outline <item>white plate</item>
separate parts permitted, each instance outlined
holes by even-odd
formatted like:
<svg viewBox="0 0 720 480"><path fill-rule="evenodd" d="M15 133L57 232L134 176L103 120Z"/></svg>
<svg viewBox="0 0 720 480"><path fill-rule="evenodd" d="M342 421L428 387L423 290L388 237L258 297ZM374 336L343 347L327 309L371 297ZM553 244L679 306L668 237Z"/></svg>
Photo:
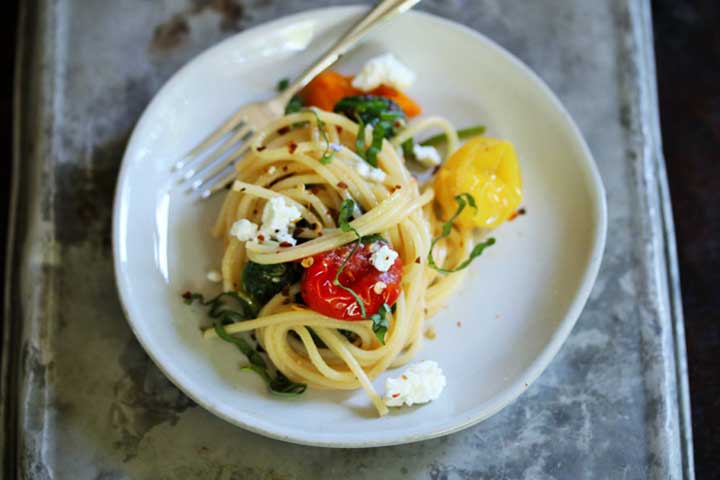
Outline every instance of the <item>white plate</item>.
<svg viewBox="0 0 720 480"><path fill-rule="evenodd" d="M173 382L199 404L219 416L242 427L278 439L305 444L338 447L362 447L406 443L454 432L483 420L510 403L544 370L569 334L589 294L600 263L607 228L603 186L586 143L564 108L539 78L513 56L483 36L449 21L412 11L380 27L337 67L343 72L356 72L369 56L391 50L416 72L418 80L409 93L421 102L426 112L448 116L457 126L485 123L491 134L513 140L521 159L528 214L504 225L495 233L499 243L476 261L465 287L434 320L438 339L426 341L417 359L436 359L446 374L449 384L440 399L425 406L395 410L379 420L362 390L351 392L310 391L296 401L271 397L257 376L238 371L244 360L231 344L202 340L198 327L204 313L181 303L179 293L189 290L213 293L218 287L206 282L206 272L219 266L221 249L207 234L222 198L196 206L177 190L169 178L170 165L241 104L271 96L277 80L298 74L306 63L317 56L364 11L355 7L321 9L285 18L237 35L206 51L178 72L155 97L136 126L124 157L114 205L113 232L116 275L119 291L130 325L146 351ZM381 393L386 374L373 382Z"/></svg>

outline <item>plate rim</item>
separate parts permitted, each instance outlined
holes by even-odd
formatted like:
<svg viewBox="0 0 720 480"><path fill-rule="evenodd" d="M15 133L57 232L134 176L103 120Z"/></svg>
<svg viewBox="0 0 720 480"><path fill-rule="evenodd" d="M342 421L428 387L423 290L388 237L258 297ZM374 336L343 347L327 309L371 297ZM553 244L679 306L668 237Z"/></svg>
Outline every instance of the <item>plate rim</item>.
<svg viewBox="0 0 720 480"><path fill-rule="evenodd" d="M231 36L209 47L190 59L170 77L154 95L143 111L134 127L123 156L115 188L112 217L112 244L115 284L123 312L135 337L149 357L171 383L204 409L236 426L267 437L300 445L336 448L365 448L405 444L445 436L475 425L492 416L515 401L545 371L564 344L577 321L588 299L600 268L605 247L607 231L607 205L605 188L593 155L580 129L563 104L541 77L515 55L485 35L467 26L443 17L419 10L409 10L405 15L424 17L443 26L470 36L499 53L516 67L539 88L557 111L577 142L582 156L581 168L587 175L592 210L595 218L589 259L574 297L565 315L540 353L519 376L482 410L470 409L465 416L451 426L425 433L397 434L389 438L362 440L326 440L321 437L304 437L292 434L286 434L228 415L216 406L184 388L180 379L174 377L157 358L147 339L140 334L129 312L129 292L123 278L120 256L121 206L124 185L128 185L128 154L148 113L159 98L194 63L222 48L227 43L234 42L261 29L291 25L316 15L334 14L345 19L368 9L363 4L309 9L268 21Z"/></svg>

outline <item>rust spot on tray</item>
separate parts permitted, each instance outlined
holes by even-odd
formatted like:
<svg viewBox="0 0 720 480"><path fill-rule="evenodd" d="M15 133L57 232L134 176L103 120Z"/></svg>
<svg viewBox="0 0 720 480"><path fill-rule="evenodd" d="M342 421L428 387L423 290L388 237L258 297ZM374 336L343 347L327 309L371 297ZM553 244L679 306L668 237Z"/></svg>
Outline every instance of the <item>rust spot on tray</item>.
<svg viewBox="0 0 720 480"><path fill-rule="evenodd" d="M240 29L239 23L244 14L244 6L239 0L194 0L193 5L191 9L191 13L201 13L206 10L210 10L219 14L220 18L219 28L223 31L236 31Z"/></svg>
<svg viewBox="0 0 720 480"><path fill-rule="evenodd" d="M240 0L193 0L191 6L175 14L168 20L155 27L150 46L155 52L166 52L174 49L182 45L190 34L191 28L189 21L190 17L203 14L207 11L219 16L218 28L224 32L234 32L242 29L240 23L244 15L245 9Z"/></svg>
<svg viewBox="0 0 720 480"><path fill-rule="evenodd" d="M81 162L67 162L56 167L57 189L55 195L63 200L52 207L56 218L64 227L56 230L56 240L62 245L74 245L90 242L99 245L104 252L111 253L111 219L113 196L120 162L127 143L129 132L124 132L116 137L94 146L89 151L92 167L88 168Z"/></svg>
<svg viewBox="0 0 720 480"><path fill-rule="evenodd" d="M181 13L174 16L169 20L160 24L155 28L151 44L151 48L155 50L162 51L171 50L181 45L191 31L185 15Z"/></svg>

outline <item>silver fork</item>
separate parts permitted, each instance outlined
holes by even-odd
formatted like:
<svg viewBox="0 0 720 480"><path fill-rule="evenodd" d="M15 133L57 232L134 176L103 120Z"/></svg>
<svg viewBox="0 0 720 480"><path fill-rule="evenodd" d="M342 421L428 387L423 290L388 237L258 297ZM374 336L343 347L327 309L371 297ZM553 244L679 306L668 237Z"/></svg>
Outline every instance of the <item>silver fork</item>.
<svg viewBox="0 0 720 480"><path fill-rule="evenodd" d="M189 184L188 193L199 194L204 200L225 187L235 176L234 165L245 153L249 147L249 138L257 131L273 120L283 115L285 107L292 97L320 73L333 64L376 24L396 14L401 13L413 7L421 0L383 0L352 28L332 47L282 92L270 100L245 105L175 164L173 168L180 176L180 184Z"/></svg>

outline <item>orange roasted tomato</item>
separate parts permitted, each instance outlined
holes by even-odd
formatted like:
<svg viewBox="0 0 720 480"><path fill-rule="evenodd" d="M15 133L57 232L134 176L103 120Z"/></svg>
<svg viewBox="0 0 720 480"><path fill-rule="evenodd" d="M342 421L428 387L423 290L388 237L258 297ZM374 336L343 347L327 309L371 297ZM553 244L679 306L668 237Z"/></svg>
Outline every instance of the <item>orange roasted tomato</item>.
<svg viewBox="0 0 720 480"><path fill-rule="evenodd" d="M437 199L447 219L459 208L454 196L464 193L472 194L478 209L466 208L454 223L458 226L465 228L495 228L514 214L522 199L522 184L519 162L513 146L509 141L485 137L477 137L470 140L449 157L438 173L434 185Z"/></svg>
<svg viewBox="0 0 720 480"><path fill-rule="evenodd" d="M344 261L353 249L354 244L348 244L330 251L320 253L312 257L312 263L305 269L301 284L301 293L304 301L311 309L332 318L344 320L363 320L360 307L351 293L334 283L335 276ZM372 250L370 245L361 245L348 261L338 278L342 286L353 290L362 300L368 317L378 312L383 303L392 306L397 300L400 293L402 274L402 263L399 257L385 273L377 270L371 262ZM379 241L381 245L387 243Z"/></svg>

